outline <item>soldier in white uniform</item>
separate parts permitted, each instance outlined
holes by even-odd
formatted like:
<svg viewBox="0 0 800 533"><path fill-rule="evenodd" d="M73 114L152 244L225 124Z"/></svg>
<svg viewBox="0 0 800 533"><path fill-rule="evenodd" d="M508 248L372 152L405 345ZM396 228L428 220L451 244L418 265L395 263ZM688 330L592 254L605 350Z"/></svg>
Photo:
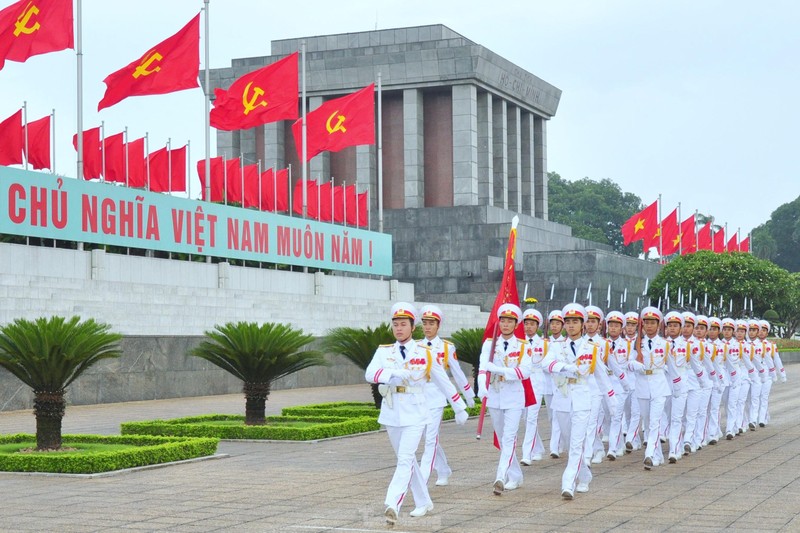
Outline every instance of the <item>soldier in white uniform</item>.
<svg viewBox="0 0 800 533"><path fill-rule="evenodd" d="M665 332L670 349L667 361L667 372L672 390L672 397L668 407L669 415L661 418L663 431L668 431L669 447L669 463L674 464L681 456L683 420L685 412L688 393L687 386L687 380L689 361L687 346L687 341L681 334L683 330L684 322L683 315L675 310L665 314L665 321L666 325Z"/></svg>
<svg viewBox="0 0 800 533"><path fill-rule="evenodd" d="M633 344L622 336L624 317L619 311L611 311L606 317L607 331L608 337L606 341L607 365L610 371L609 378L614 388L618 407L616 415L611 419L609 429L609 441L607 458L612 461L624 453L624 422L625 406L629 404L629 398L633 388L631 384L634 378L628 376L627 370L629 361L633 352Z"/></svg>
<svg viewBox="0 0 800 533"><path fill-rule="evenodd" d="M568 337L559 347L552 346L542 364L545 371L553 374L556 386L553 397L553 406L565 437L569 433L569 450L567 466L562 477L561 495L564 499L571 500L576 492L583 493L588 492L592 476L588 461L585 460L584 451L587 446L587 431L593 404L597 398L593 375L597 375L609 396L613 398L614 392L608 383L605 368L600 357L600 347L589 342L581 333L587 314L583 306L575 303L566 305L562 312Z"/></svg>
<svg viewBox="0 0 800 533"><path fill-rule="evenodd" d="M497 313L500 334L496 340L492 354L492 339L487 339L482 346L479 369L479 397L486 402L500 447L500 458L493 487L494 495L500 495L505 490L514 490L523 484L523 474L516 456L517 436L522 414L525 407L525 394L522 381L530 377L531 371L531 347L525 340L517 338L514 333L522 313L518 306L511 304L503 304L498 308ZM487 374L490 382L487 387Z"/></svg>
<svg viewBox="0 0 800 533"><path fill-rule="evenodd" d="M627 419L627 430L624 429L625 437L625 449L626 453L630 453L641 448L640 428L641 424L641 420L640 407L638 399L634 392L636 380L634 376L634 379L629 379L632 390L625 407L625 416ZM640 320L638 312L628 312L624 314L625 320L625 337L630 342L632 347L635 347L637 339ZM629 357L629 361L635 358L635 352L633 352L633 357Z"/></svg>
<svg viewBox="0 0 800 533"><path fill-rule="evenodd" d="M676 442L678 447L683 446L683 456L694 452L698 448L693 444L697 422L701 407L708 408L703 403L706 394L703 390L708 390L710 395L711 384L703 366L704 348L694 335L695 326L697 318L694 313L685 312L682 314L684 319L683 338L686 344L686 357L688 361L688 367L685 372L687 393L686 407L684 415L683 432L681 436L682 442ZM674 452L680 457L680 448ZM672 442L670 440L670 449L673 450Z"/></svg>
<svg viewBox="0 0 800 533"><path fill-rule="evenodd" d="M666 400L671 393L666 371L669 348L665 340L657 334L663 317L660 310L654 307L645 307L641 313L643 333L636 346L637 358L629 362L629 370L636 373L635 393L640 402L640 410L646 434L642 438L647 444L645 451L644 468L648 470L663 463L663 453L659 435L660 422Z"/></svg>
<svg viewBox="0 0 800 533"><path fill-rule="evenodd" d="M747 380L742 362L740 342L733 338L733 334L736 328L736 322L731 318L723 318L722 325L723 342L725 346L723 358L725 369L730 381L726 406L726 439L731 441L738 432L737 419L737 413L741 413L741 406L739 405L740 391L743 382Z"/></svg>
<svg viewBox="0 0 800 533"><path fill-rule="evenodd" d="M425 386L425 394L431 417L431 422L426 426L424 450L420 462L420 467L424 481L427 482L433 469L437 472L436 486L447 486L452 472L439 439L439 430L444 409L447 404L447 398L435 383L429 382ZM430 349L437 361L444 369L452 374L457 390L462 391L468 407L474 407L474 394L468 380L458 362L455 345L451 342L440 338L438 334L443 317L441 309L435 305L424 305L421 310L421 318L424 336L419 342L420 346Z"/></svg>
<svg viewBox="0 0 800 533"><path fill-rule="evenodd" d="M762 393L762 389L768 378L767 366L765 361L763 352L764 346L759 336L760 324L758 320L752 319L748 321L748 341L751 347L750 355L755 371L750 375L751 379L751 384L749 408L745 407L747 411L748 426L751 431L755 431L758 423L758 416Z"/></svg>
<svg viewBox="0 0 800 533"><path fill-rule="evenodd" d="M750 392L751 387L757 378L757 370L753 362L752 353L752 346L747 340L748 321L739 318L736 322L735 338L733 342L739 345L741 363L746 372L743 377L739 392L736 415L735 430L736 434L743 434L746 430L746 418L749 413L748 404L747 400Z"/></svg>
<svg viewBox="0 0 800 533"><path fill-rule="evenodd" d="M700 371L695 373L699 388L694 391L690 391L687 402L686 425L684 436L684 454L694 452L704 445L708 414L708 409L712 388L718 385L712 359L713 355L713 344L708 341L707 336L709 321L708 317L703 315L697 315L694 330L695 343L693 344L690 356L690 360L696 364Z"/></svg>
<svg viewBox="0 0 800 533"><path fill-rule="evenodd" d="M759 337L762 341L764 348L764 358L768 366L769 378L762 388L761 401L759 410L758 421L760 427L765 427L769 421L769 413L768 408L770 391L771 393L772 383L780 379L782 383L786 382L785 370L779 355L777 345L767 338L771 327L770 323L765 320L760 320L760 326Z"/></svg>
<svg viewBox="0 0 800 533"><path fill-rule="evenodd" d="M558 459L563 451L565 446L562 442L561 433L557 418L552 406L552 399L555 388L553 377L550 373L544 372L546 387L544 394L544 398L551 424L551 436L549 446L551 458ZM565 342L565 338L562 333L563 333L564 320L561 313L561 309L557 309L550 312L548 316L549 332L549 348L552 349L559 347L556 343L561 343Z"/></svg>
<svg viewBox="0 0 800 533"><path fill-rule="evenodd" d="M384 396L378 422L384 425L397 458L396 467L385 498L385 516L388 524L395 524L410 484L416 508L409 514L413 517L423 516L434 508L416 458L416 452L426 426L430 421L430 412L425 398L424 385L430 381L441 389L454 409L456 422L463 425L467 420L466 405L431 351L418 345L411 337L418 312L410 303L398 302L391 309L393 335L396 339L395 344L379 346L365 372L367 382L380 384L379 389Z"/></svg>
<svg viewBox="0 0 800 533"><path fill-rule="evenodd" d="M526 339L532 350L531 363L532 363L530 379L537 397L544 398L547 385L541 364L549 345L549 341L538 336L538 330L542 320L542 314L536 309L526 309L523 313L523 322ZM538 420L541 402L537 401L536 403L526 408L526 423L525 436L522 447L522 457L521 464L528 466L534 461L540 461L544 452L544 446L538 431Z"/></svg>
<svg viewBox="0 0 800 533"><path fill-rule="evenodd" d="M730 383L730 378L725 367L726 345L720 337L723 322L717 317L711 316L709 320L709 339L714 347L712 360L719 386L713 389L709 403L708 426L706 433L706 437L710 445L716 445L722 435L721 417L720 413L722 405L727 404L728 390Z"/></svg>

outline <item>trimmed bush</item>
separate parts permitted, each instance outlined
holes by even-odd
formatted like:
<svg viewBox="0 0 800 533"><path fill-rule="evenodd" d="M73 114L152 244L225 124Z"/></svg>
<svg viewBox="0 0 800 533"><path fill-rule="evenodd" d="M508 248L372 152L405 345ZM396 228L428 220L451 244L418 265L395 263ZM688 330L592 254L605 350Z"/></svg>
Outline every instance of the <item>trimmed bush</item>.
<svg viewBox="0 0 800 533"><path fill-rule="evenodd" d="M158 435L204 437L214 437L222 439L285 440L308 441L379 430L380 427L375 417L362 416L358 417L312 416L305 417L295 416L266 416L266 424L257 426L244 426L245 416L214 414L166 420L156 420L137 422L126 422L121 425L121 434ZM241 423L236 425L220 425L209 422L230 421ZM297 423L304 423L299 427Z"/></svg>
<svg viewBox="0 0 800 533"><path fill-rule="evenodd" d="M61 452L0 454L0 471L90 474L177 461L215 454L219 439L211 438L184 438L133 435L125 436L75 435L63 435L63 443L64 447L74 447L82 443L111 444L124 444L136 446L132 449L92 453L82 452ZM0 435L0 444L25 443L35 445L36 436L28 434Z"/></svg>

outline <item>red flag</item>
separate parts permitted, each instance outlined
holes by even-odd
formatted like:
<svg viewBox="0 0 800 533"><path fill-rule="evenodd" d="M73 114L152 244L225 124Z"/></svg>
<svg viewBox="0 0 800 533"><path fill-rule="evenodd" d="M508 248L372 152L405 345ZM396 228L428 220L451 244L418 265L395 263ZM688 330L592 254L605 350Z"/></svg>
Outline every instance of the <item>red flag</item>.
<svg viewBox="0 0 800 533"><path fill-rule="evenodd" d="M698 232L697 246L697 250L712 250L711 222L709 220Z"/></svg>
<svg viewBox="0 0 800 533"><path fill-rule="evenodd" d="M149 190L155 192L186 192L186 146L181 148L169 150L165 147L148 155L150 175L150 181Z"/></svg>
<svg viewBox="0 0 800 533"><path fill-rule="evenodd" d="M323 151L338 151L346 147L375 143L374 83L367 87L349 95L324 102L321 106L307 114L307 159L309 160ZM292 128L299 159L302 160L302 118L293 123Z"/></svg>
<svg viewBox="0 0 800 533"><path fill-rule="evenodd" d="M23 160L22 156L24 143L22 124L22 111L21 109L0 123L0 165L22 164Z"/></svg>
<svg viewBox="0 0 800 533"><path fill-rule="evenodd" d="M350 185L345 187L345 204L346 208L345 219L345 223L349 225L356 226L358 221L356 217L357 203L356 185Z"/></svg>
<svg viewBox="0 0 800 533"><path fill-rule="evenodd" d="M22 62L36 55L73 48L73 0L21 0L0 11L0 69L6 60Z"/></svg>
<svg viewBox="0 0 800 533"><path fill-rule="evenodd" d="M275 211L275 204L274 199L276 195L275 188L275 175L272 168L269 168L262 172L260 178L261 187L260 192L260 202L259 209L263 211Z"/></svg>
<svg viewBox="0 0 800 533"><path fill-rule="evenodd" d="M725 248L725 234L724 229L721 228L715 232L712 238L712 251L716 253L720 253L724 252Z"/></svg>
<svg viewBox="0 0 800 533"><path fill-rule="evenodd" d="M221 156L215 157L209 159L210 165L211 182L210 185L212 202L222 202L224 189L223 184L223 160ZM201 198L207 202L206 191L207 186L206 179L205 159L202 159L197 162L197 170L201 187Z"/></svg>
<svg viewBox="0 0 800 533"><path fill-rule="evenodd" d="M678 251L681 236L680 235L677 216L677 209L675 209L661 221L661 228L662 236L660 237L661 245L660 256L665 256L670 255Z"/></svg>
<svg viewBox="0 0 800 533"><path fill-rule="evenodd" d="M333 207L333 185L329 180L319 185L318 189L319 193L319 220L326 222L333 222L333 217L332 209Z"/></svg>
<svg viewBox="0 0 800 533"><path fill-rule="evenodd" d="M247 74L234 81L227 91L219 88L215 89L214 107L210 113L211 126L221 130L235 130L248 129L262 124L283 120L298 118L298 53L296 52L287 57L258 70Z"/></svg>
<svg viewBox="0 0 800 533"><path fill-rule="evenodd" d="M275 174L276 183L275 187L277 195L276 202L276 212L289 212L289 172L287 168L278 170Z"/></svg>
<svg viewBox="0 0 800 533"><path fill-rule="evenodd" d="M692 215L681 223L681 245L680 249L681 255L685 255L697 252L696 241L696 229L695 216Z"/></svg>
<svg viewBox="0 0 800 533"><path fill-rule="evenodd" d="M128 165L127 185L130 187L144 188L146 184L145 142L145 138L140 138L125 144L125 149L127 153Z"/></svg>
<svg viewBox="0 0 800 533"><path fill-rule="evenodd" d="M48 115L40 119L27 124L27 150L26 157L28 161L34 169L51 169L51 116Z"/></svg>
<svg viewBox="0 0 800 533"><path fill-rule="evenodd" d="M317 202L317 184L316 180L306 180L306 191L307 201L306 214L308 218L317 218L318 211ZM293 195L293 212L302 216L302 180L298 180L295 184Z"/></svg>
<svg viewBox="0 0 800 533"><path fill-rule="evenodd" d="M239 158L225 160L223 180L225 184L224 188L225 192L223 200L227 203L242 203L242 166Z"/></svg>
<svg viewBox="0 0 800 533"><path fill-rule="evenodd" d="M366 191L359 194L357 199L358 203L357 213L358 223L358 227L368 227L368 192Z"/></svg>
<svg viewBox="0 0 800 533"><path fill-rule="evenodd" d="M634 215L623 224L621 231L624 241L624 245L627 246L631 243L640 240L645 240L646 236L653 233L658 223L658 202L656 201L638 213Z"/></svg>
<svg viewBox="0 0 800 533"><path fill-rule="evenodd" d="M100 147L100 128L96 127L83 132L83 169L84 179L88 180L100 178L102 171L102 165ZM73 146L77 152L77 133L73 137Z"/></svg>
<svg viewBox="0 0 800 533"><path fill-rule="evenodd" d="M257 164L251 164L244 167L244 196L243 207L247 208L252 207L259 208L259 198L260 176Z"/></svg>
<svg viewBox="0 0 800 533"><path fill-rule="evenodd" d="M107 87L104 97L98 104L98 110L112 106L124 99L131 96L162 94L199 87L198 77L199 73L199 14L185 26L180 31L149 50L143 56L110 75L103 80Z"/></svg>
<svg viewBox="0 0 800 533"><path fill-rule="evenodd" d="M332 209L333 213L333 221L336 223L343 223L345 219L345 185L334 187L334 197Z"/></svg>
<svg viewBox="0 0 800 533"><path fill-rule="evenodd" d="M749 252L750 250L750 238L749 236L741 240L739 244L739 251L742 252Z"/></svg>
<svg viewBox="0 0 800 533"><path fill-rule="evenodd" d="M107 137L101 141L101 145L105 159L100 163L104 168L104 173L105 181L114 182L125 183L125 170L124 133L120 133Z"/></svg>
<svg viewBox="0 0 800 533"><path fill-rule="evenodd" d="M734 233L730 238L727 243L727 246L726 251L730 252L734 252L739 250L737 240L738 242L738 233Z"/></svg>

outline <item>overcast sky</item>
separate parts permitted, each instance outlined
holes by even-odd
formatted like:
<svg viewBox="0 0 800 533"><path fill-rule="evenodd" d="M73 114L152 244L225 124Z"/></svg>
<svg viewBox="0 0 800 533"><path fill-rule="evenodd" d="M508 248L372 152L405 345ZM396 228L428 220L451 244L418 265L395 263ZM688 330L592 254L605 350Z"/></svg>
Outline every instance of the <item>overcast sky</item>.
<svg viewBox="0 0 800 533"><path fill-rule="evenodd" d="M759 2L737 0L646 2L635 0L416 1L300 1L211 0L211 68L229 66L232 58L269 55L271 40L275 39L442 23L563 90L557 114L548 125L548 169L569 180L610 178L648 204L662 192L664 216L681 202L683 218L697 210L744 234L767 219L776 207L800 195L800 165L797 129L800 119L797 101L800 94L800 3L790 0ZM176 147L191 139L192 160L203 157L203 96L200 89L166 95L130 98L99 113L95 109L105 90L102 80L178 30L202 8L202 0L141 0L133 1L83 0L84 126L87 130L105 120L107 136L128 127L131 140L149 131L151 152L163 146L168 137ZM56 108L58 174L75 175L75 155L70 138L76 127L75 52L67 51L30 58L25 64L8 62L0 72L0 120L10 115L27 100L29 120L36 120Z"/></svg>

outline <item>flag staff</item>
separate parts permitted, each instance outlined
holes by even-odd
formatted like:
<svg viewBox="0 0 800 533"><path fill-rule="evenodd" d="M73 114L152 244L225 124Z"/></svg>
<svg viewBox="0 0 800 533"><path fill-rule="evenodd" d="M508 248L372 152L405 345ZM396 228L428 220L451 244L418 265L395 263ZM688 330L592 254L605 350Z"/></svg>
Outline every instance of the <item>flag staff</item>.
<svg viewBox="0 0 800 533"><path fill-rule="evenodd" d="M383 211L383 175L382 152L382 75L380 71L377 74L378 99L377 112L378 116L377 137L377 179L378 189L377 194L378 218L378 231L382 233L384 228Z"/></svg>
<svg viewBox="0 0 800 533"><path fill-rule="evenodd" d="M307 186L306 182L308 178L307 143L307 126L306 79L306 43L304 39L301 42L301 84L302 132L302 173L301 177L302 183L302 217L306 219L307 213Z"/></svg>
<svg viewBox="0 0 800 533"><path fill-rule="evenodd" d="M125 183L126 187L129 187L129 158L128 135L128 128L126 125L124 131L125 152L124 157L125 155Z"/></svg>
<svg viewBox="0 0 800 533"><path fill-rule="evenodd" d="M205 174L206 178L205 191L205 196L207 201L211 202L211 181L210 158L210 70L209 59L210 55L209 36L209 6L210 0L204 0L204 21L205 37L204 41L205 67L204 76L205 88L205 97L204 101L205 111ZM211 257L207 256L207 262L210 262Z"/></svg>
<svg viewBox="0 0 800 533"><path fill-rule="evenodd" d="M51 170L52 174L56 175L56 160L55 137L55 110L53 107L51 114L51 139L52 153Z"/></svg>
<svg viewBox="0 0 800 533"><path fill-rule="evenodd" d="M101 127L100 125L101 135L101 172L102 172L100 180L102 182L106 181L106 153L105 155L106 147L105 136L104 121L101 121Z"/></svg>
<svg viewBox="0 0 800 533"><path fill-rule="evenodd" d="M76 32L76 55L77 77L77 177L78 180L82 179L84 162L83 161L83 109L82 105L83 99L83 88L82 83L83 69L82 36L82 0L76 0L76 13L77 17ZM80 243L79 249L83 249L82 243Z"/></svg>
<svg viewBox="0 0 800 533"><path fill-rule="evenodd" d="M659 241L659 248L658 252L659 256L659 263L663 264L663 232L662 209L662 195L663 194L659 193L658 198L658 217L659 223L658 227Z"/></svg>
<svg viewBox="0 0 800 533"><path fill-rule="evenodd" d="M683 239L682 238L682 223L681 206L681 202L679 202L678 205L677 221L678 225L678 254L679 256L683 255L682 250Z"/></svg>
<svg viewBox="0 0 800 533"><path fill-rule="evenodd" d="M27 106L27 101L23 101L23 107L22 105L23 112L24 134L24 144L25 160L25 164L24 168L27 172L28 168L29 155L28 134Z"/></svg>

